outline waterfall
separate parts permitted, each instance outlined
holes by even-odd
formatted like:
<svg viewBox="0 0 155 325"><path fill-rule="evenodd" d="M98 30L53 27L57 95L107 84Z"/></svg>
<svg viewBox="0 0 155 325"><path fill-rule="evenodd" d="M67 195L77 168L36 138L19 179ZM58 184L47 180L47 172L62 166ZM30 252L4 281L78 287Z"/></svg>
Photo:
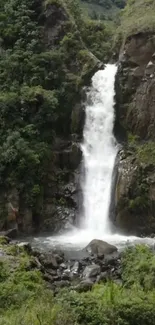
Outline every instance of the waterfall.
<svg viewBox="0 0 155 325"><path fill-rule="evenodd" d="M84 210L83 223L82 227L99 235L106 235L110 233L109 209L111 196L112 177L117 151L117 145L113 133L114 120L115 116L114 111L114 102L115 88L114 90L115 77L117 69L116 65L107 64L104 70L99 71L92 77L92 85L87 95L87 101L85 105L86 117L83 138L83 144L81 145L83 154L83 161L85 173L84 181L82 185L84 205Z"/></svg>
<svg viewBox="0 0 155 325"><path fill-rule="evenodd" d="M50 247L54 245L62 248L68 250L69 254L75 249L77 257L77 250L85 247L92 239L101 239L115 245L121 249L130 243L142 243L151 244L153 239L143 238L142 239L132 236L129 237L123 236L118 233L113 234L111 230L109 218L111 198L114 165L118 149L116 141L113 134L113 129L115 116L114 111L114 101L115 91L114 86L117 67L114 65L107 64L105 69L97 72L92 79L92 85L87 95L87 100L85 106L86 117L83 135L83 142L81 146L83 154L83 165L82 172L84 180L82 183L83 199L83 211L81 229L75 227L75 229L61 235L47 237L44 242Z"/></svg>

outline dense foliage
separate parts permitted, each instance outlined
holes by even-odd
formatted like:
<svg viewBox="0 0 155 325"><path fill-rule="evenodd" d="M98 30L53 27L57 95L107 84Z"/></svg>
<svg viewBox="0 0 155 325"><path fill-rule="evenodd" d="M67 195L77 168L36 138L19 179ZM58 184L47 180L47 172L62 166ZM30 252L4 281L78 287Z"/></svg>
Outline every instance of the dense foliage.
<svg viewBox="0 0 155 325"><path fill-rule="evenodd" d="M155 278L154 274L155 268L155 254L147 246L139 245L133 248L129 248L123 253L122 264L122 277L123 283L119 284L112 282L103 284L95 285L91 292L81 293L68 289L61 291L55 298L49 289L47 289L41 277L41 273L33 269L33 258L23 251L18 249L14 245L11 249L5 248L8 254L10 254L10 259L1 261L0 276L0 324L5 325L59 325L98 325L102 324L107 325L135 325L139 324L144 325L155 325ZM15 259L12 265L12 257Z"/></svg>
<svg viewBox="0 0 155 325"><path fill-rule="evenodd" d="M88 12L89 15L92 19L97 20L106 20L108 21L115 20L120 11L120 10L124 8L126 3L126 0L81 0L82 6L86 9L85 12L86 13Z"/></svg>
<svg viewBox="0 0 155 325"><path fill-rule="evenodd" d="M154 14L155 8L155 1L153 0L128 0L125 8L122 12L121 25L118 31L123 38L135 33L141 32L154 31L155 29L155 18Z"/></svg>
<svg viewBox="0 0 155 325"><path fill-rule="evenodd" d="M1 187L5 185L6 190L12 186L16 186L22 196L28 194L27 201L39 194L41 190L40 185L44 177L44 164L46 164L46 157L49 158L49 148L53 139L54 131L53 126L57 118L56 109L58 110L59 100L54 87L49 87L49 82L52 82L53 76L49 77L50 72L49 67L52 63L52 53L43 51L43 42L41 38L42 28L39 21L41 13L41 3L38 1L16 1L1 1L0 10L1 24L0 22L1 38L0 67L0 151L0 183ZM53 63L56 64L56 59Z"/></svg>
<svg viewBox="0 0 155 325"><path fill-rule="evenodd" d="M46 1L46 5L40 0L1 0L0 5L0 41L1 45L0 54L0 188L7 192L14 187L18 190L21 199L30 206L37 210L37 199L43 195L43 189L49 164L51 165L53 160L52 149L52 144L56 136L69 137L70 133L70 118L73 107L80 99L80 93L81 87L89 82L95 67L97 60L89 51L89 49L99 58L106 61L110 51L110 41L112 33L105 25L83 20L78 2L70 0L62 1ZM57 11L62 10L67 18L62 22L63 30L51 47L46 40L46 13L50 4L54 4Z"/></svg>
<svg viewBox="0 0 155 325"><path fill-rule="evenodd" d="M108 9L112 7L114 5L115 5L119 8L124 8L125 4L126 4L126 0L81 0L89 3L92 3L103 6L103 7Z"/></svg>

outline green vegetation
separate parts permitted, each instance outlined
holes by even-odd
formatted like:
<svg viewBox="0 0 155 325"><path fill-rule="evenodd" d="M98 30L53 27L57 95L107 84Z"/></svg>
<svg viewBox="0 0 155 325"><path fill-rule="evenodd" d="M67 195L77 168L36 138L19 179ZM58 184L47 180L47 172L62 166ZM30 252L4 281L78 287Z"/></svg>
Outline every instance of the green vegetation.
<svg viewBox="0 0 155 325"><path fill-rule="evenodd" d="M128 147L127 156L131 158L130 164L133 164L133 168L134 172L131 172L132 181L128 190L128 195L121 199L119 203L120 210L124 210L126 215L135 216L135 221L137 217L137 222L143 216L147 217L151 219L154 209L154 200L152 196L151 198L150 191L150 179L149 177L152 172L155 165L155 145L153 141L147 141L142 143L139 136L129 133L128 136ZM149 222L144 226L150 228Z"/></svg>
<svg viewBox="0 0 155 325"><path fill-rule="evenodd" d="M84 24L81 30L81 33L84 41L87 46L93 54L103 62L108 62L112 54L112 50L111 48L113 40L113 30L114 26L110 25L105 22L93 21L89 19L87 19Z"/></svg>
<svg viewBox="0 0 155 325"><path fill-rule="evenodd" d="M81 0L82 7L84 8L85 12L85 14L88 14L92 19L97 20L97 19L102 20L111 20L116 19L117 16L120 11L120 9L124 8L125 4L126 4L126 0Z"/></svg>
<svg viewBox="0 0 155 325"><path fill-rule="evenodd" d="M139 286L145 291L154 290L155 286L155 257L154 252L153 252L146 246L142 245L138 245L135 247L127 249L125 253L123 255L122 264L123 268L123 272L122 276L125 287L130 287L135 285L135 284Z"/></svg>
<svg viewBox="0 0 155 325"><path fill-rule="evenodd" d="M131 146L134 151L135 159L137 159L138 164L139 163L150 164L155 165L155 143L152 141L147 141L143 143L141 143L140 138L139 136L129 133L128 135L128 139L129 149Z"/></svg>
<svg viewBox="0 0 155 325"><path fill-rule="evenodd" d="M140 162L155 165L155 143L150 141L151 142L147 142L137 147L137 155L138 159Z"/></svg>
<svg viewBox="0 0 155 325"><path fill-rule="evenodd" d="M52 291L48 289L41 277L41 273L35 270L32 258L22 249L16 250L13 261L11 255L3 258L0 267L0 324L3 325L59 325L97 325L101 324L108 325L135 325L139 324L144 325L155 325L155 255L146 245L138 245L135 247L126 249L122 258L122 285L110 281L105 284L95 285L92 291L87 293L77 293L76 291L67 289L61 290L56 297L53 296ZM7 246L0 246L7 251Z"/></svg>
<svg viewBox="0 0 155 325"><path fill-rule="evenodd" d="M145 213L147 215L149 214L151 206L151 203L149 195L149 183L147 179L144 171L138 163L137 168L137 170L136 177L133 182L133 186L132 189L129 190L129 195L126 203L126 207L128 206L129 212L140 216ZM128 205L127 203L128 201Z"/></svg>
<svg viewBox="0 0 155 325"><path fill-rule="evenodd" d="M112 31L103 24L84 20L81 14L81 10L77 1L69 0L64 1L48 0L44 6L41 0L2 0L0 4L0 41L1 45L0 56L0 186L5 192L9 192L13 187L17 189L20 199L36 213L38 200L42 199L48 172L48 166L54 164L54 157L52 153L52 145L57 135L66 138L70 137L71 130L70 119L72 110L75 104L80 101L80 93L82 86L88 84L98 62L96 56L105 62L110 54L110 45L112 37ZM47 42L45 34L49 32L46 26L45 9L48 10L48 5L55 5L54 10L64 12L65 18L62 17L61 34L58 27L58 36L52 40L52 45Z"/></svg>
<svg viewBox="0 0 155 325"><path fill-rule="evenodd" d="M121 23L120 27L118 29L118 34L119 34L121 38L125 38L133 34L135 34L139 32L143 32L154 31L155 29L155 17L154 13L155 9L155 4L154 0L128 0L125 8L122 12Z"/></svg>

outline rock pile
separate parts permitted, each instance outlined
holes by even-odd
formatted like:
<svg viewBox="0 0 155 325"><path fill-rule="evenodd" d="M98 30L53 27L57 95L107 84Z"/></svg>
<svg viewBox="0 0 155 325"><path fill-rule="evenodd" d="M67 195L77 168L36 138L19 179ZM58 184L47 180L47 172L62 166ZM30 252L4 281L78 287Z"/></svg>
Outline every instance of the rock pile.
<svg viewBox="0 0 155 325"><path fill-rule="evenodd" d="M95 283L105 282L112 278L115 281L121 281L121 257L116 247L109 244L105 242L98 240L93 240L85 249L81 251L81 256L79 253L77 258L66 258L64 252L56 250L51 251L42 253L38 251L33 250L29 243L16 243L17 246L27 251L32 258L31 268L40 270L42 272L44 280L47 281L49 287L55 292L64 287L70 287L78 291L85 291L90 290ZM8 240L8 245L12 245L12 241Z"/></svg>
<svg viewBox="0 0 155 325"><path fill-rule="evenodd" d="M66 259L65 254L61 251L53 251L46 253L33 252L37 261L38 265L43 273L44 279L50 283L52 289L57 291L58 288L63 287L70 286L79 291L83 291L88 290L92 287L94 283L106 282L110 279L117 281L121 281L121 265L120 253L118 252L116 247L109 244L105 242L98 240L93 240L79 255L78 253L78 258L74 258Z"/></svg>

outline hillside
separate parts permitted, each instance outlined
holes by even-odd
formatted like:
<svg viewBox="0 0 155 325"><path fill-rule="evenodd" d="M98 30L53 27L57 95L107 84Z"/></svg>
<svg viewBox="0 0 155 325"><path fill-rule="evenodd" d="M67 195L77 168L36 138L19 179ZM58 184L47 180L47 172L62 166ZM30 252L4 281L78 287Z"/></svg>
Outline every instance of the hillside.
<svg viewBox="0 0 155 325"><path fill-rule="evenodd" d="M50 0L45 3L40 0L3 0L0 4L0 12L1 22L0 26L1 38L0 61L0 198L0 228L11 226L8 220L9 216L8 206L11 204L19 210L21 227L25 231L31 231L33 227L38 229L39 225L43 223L52 231L62 227L64 223L58 221L63 218L68 218L71 209L72 221L75 217L75 210L76 204L72 198L66 198L63 188L68 183L68 179L74 179L74 169L79 165L80 153L77 142L81 135L82 121L83 112L80 104L82 87L88 85L93 74L102 64L99 60L106 62L110 54L112 33L105 25L90 21L84 21L77 1L68 0L64 1ZM59 226L54 223L56 219ZM78 111L75 110L78 104Z"/></svg>
<svg viewBox="0 0 155 325"><path fill-rule="evenodd" d="M126 6L122 13L121 24L120 29L119 27L120 34L126 37L139 32L150 32L155 30L155 14L154 16L155 8L155 1L153 0L132 0L128 1Z"/></svg>
<svg viewBox="0 0 155 325"><path fill-rule="evenodd" d="M126 1L127 0L81 0L81 3L84 13L89 16L93 19L108 20L115 20L120 11L120 9L123 9L125 5Z"/></svg>

